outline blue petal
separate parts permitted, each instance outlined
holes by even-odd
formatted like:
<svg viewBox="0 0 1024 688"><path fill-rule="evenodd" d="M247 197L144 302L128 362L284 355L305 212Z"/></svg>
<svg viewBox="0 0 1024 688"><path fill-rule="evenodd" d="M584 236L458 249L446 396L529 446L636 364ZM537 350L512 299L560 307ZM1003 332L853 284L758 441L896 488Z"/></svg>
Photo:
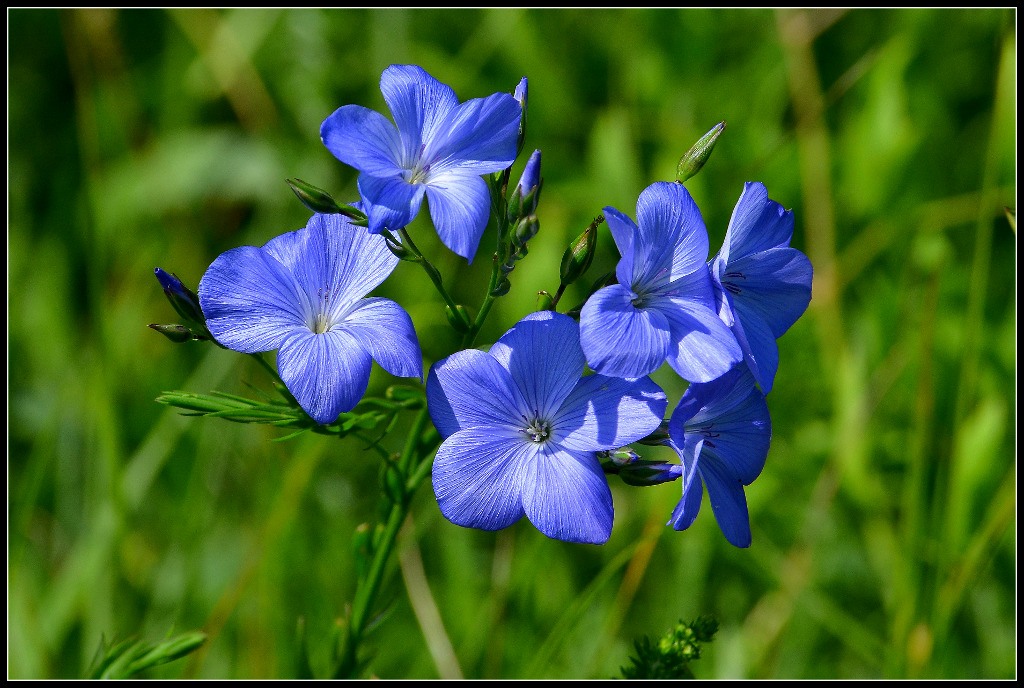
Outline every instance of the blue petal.
<svg viewBox="0 0 1024 688"><path fill-rule="evenodd" d="M475 428L488 430L508 438L525 437L518 432L524 427L520 407L525 405L507 370L490 355L478 350L472 349L458 352L434 364L428 376L427 389L428 408L434 425L443 436L448 436L459 430Z"/></svg>
<svg viewBox="0 0 1024 688"><path fill-rule="evenodd" d="M396 231L410 224L418 213L426 188L421 184L412 184L399 177L387 178L377 178L362 173L358 179L357 183L360 194L363 199L368 218L369 232L380 233L384 228Z"/></svg>
<svg viewBox="0 0 1024 688"><path fill-rule="evenodd" d="M550 443L542 446L526 464L522 493L523 506L530 521L548 537L570 542L600 544L606 542L610 536L613 520L612 496L600 464L593 453L575 452Z"/></svg>
<svg viewBox="0 0 1024 688"><path fill-rule="evenodd" d="M432 466L433 487L440 509L447 519L458 525L486 530L497 530L513 524L524 514L521 491L527 464L534 449L529 443L505 437L495 437L485 427L459 431L447 438L438 450Z"/></svg>
<svg viewBox="0 0 1024 688"><path fill-rule="evenodd" d="M690 467L686 468L684 460L684 474L682 484L682 498L672 512L669 523L676 531L683 531L690 527L699 513L704 489L700 473L697 469L697 458L692 458ZM689 448L689 457L699 457L703 440L696 440L694 448ZM682 458L686 451L673 446Z"/></svg>
<svg viewBox="0 0 1024 688"><path fill-rule="evenodd" d="M660 425L668 402L663 391L647 377L636 380L628 380L600 375L592 375L582 378L564 402L552 422L554 433L551 439L570 449L582 451L595 451L616 449L646 437Z"/></svg>
<svg viewBox="0 0 1024 688"><path fill-rule="evenodd" d="M359 342L362 347L388 372L399 377L422 377L422 356L413 323L406 311L393 301L383 298L375 297L360 300L348 313L340 327Z"/></svg>
<svg viewBox="0 0 1024 688"><path fill-rule="evenodd" d="M626 215L611 207L605 207L603 212L621 258L616 267L616 276L620 285L632 286L633 280L634 235L639 231L635 223Z"/></svg>
<svg viewBox="0 0 1024 688"><path fill-rule="evenodd" d="M752 541L747 506L742 482L717 456L709 452L706 443L700 457L699 467L701 475L707 486L709 499L719 526L728 541L735 546L742 548L749 547Z"/></svg>
<svg viewBox="0 0 1024 688"><path fill-rule="evenodd" d="M409 169L418 161L423 151L423 143L436 136L439 126L458 105L458 98L450 87L440 82L417 65L391 65L381 75L380 88L393 117L402 141L402 166Z"/></svg>
<svg viewBox="0 0 1024 688"><path fill-rule="evenodd" d="M677 277L663 285L652 294L657 297L669 297L677 301L685 301L693 305L698 305L715 310L716 304L713 283L710 272L706 264L700 263L699 268L690 273Z"/></svg>
<svg viewBox="0 0 1024 688"><path fill-rule="evenodd" d="M747 182L733 212L722 248L719 254L725 262L730 263L737 258L780 246L788 246L792 237L794 222L792 211L787 211L779 204L768 199L767 191L763 184L756 182Z"/></svg>
<svg viewBox="0 0 1024 688"><path fill-rule="evenodd" d="M703 485L700 475L699 466L700 457L705 440L700 433L686 433L685 424L693 410L691 401L685 395L671 416L668 427L670 438L667 445L676 452L680 459L680 468L682 472L682 500L677 506L670 521L677 530L683 530L689 527L699 510Z"/></svg>
<svg viewBox="0 0 1024 688"><path fill-rule="evenodd" d="M487 97L469 100L450 111L444 121L439 124L429 137L424 137L425 149L422 158L429 163L432 170L443 171L459 170L464 174L477 175L499 171L511 165L515 158L522 110L519 104L511 94L499 93Z"/></svg>
<svg viewBox="0 0 1024 688"><path fill-rule="evenodd" d="M319 335L306 330L292 333L281 345L278 354L278 369L284 383L303 409L320 424L332 423L342 412L350 411L361 399L367 388L371 366L371 357L352 336L340 330L332 330Z"/></svg>
<svg viewBox="0 0 1024 688"><path fill-rule="evenodd" d="M309 221L305 229L275 237L265 245L264 250L282 264L294 279L309 304L329 303L329 312L337 317L351 304L364 296L384 281L400 261L387 247L383 236L368 233L365 228L352 225L340 214L315 214Z"/></svg>
<svg viewBox="0 0 1024 688"><path fill-rule="evenodd" d="M709 383L689 385L670 423L670 433L677 428L677 416L683 421L687 438L705 436L703 452L718 457L744 485L752 483L763 469L770 444L772 428L768 407L763 394L754 385L754 379L745 365L739 365L724 376Z"/></svg>
<svg viewBox="0 0 1024 688"><path fill-rule="evenodd" d="M431 218L441 240L449 249L472 262L490 216L490 195L486 184L480 176L451 172L431 176L426 188Z"/></svg>
<svg viewBox="0 0 1024 688"><path fill-rule="evenodd" d="M638 308L632 304L637 295L627 287L620 284L602 288L590 297L582 309L580 319L581 342L589 365L599 373L618 377L637 378L655 371L665 360L670 351L672 332L671 324L662 313L653 308Z"/></svg>
<svg viewBox="0 0 1024 688"><path fill-rule="evenodd" d="M579 381L585 366L585 361L579 341L579 327L570 317L552 311L540 311L528 315L502 336L490 349L490 355L508 371L522 399L521 414L536 414L543 418L551 419Z"/></svg>
<svg viewBox="0 0 1024 688"><path fill-rule="evenodd" d="M729 286L733 302L743 305L744 310L754 310L768 324L775 338L781 337L805 311L811 298L812 270L810 262L804 254L793 248L778 248L731 260L721 275L722 284Z"/></svg>
<svg viewBox="0 0 1024 688"><path fill-rule="evenodd" d="M638 242L634 273L643 284L666 278L660 276L661 271L667 269L667 281L674 280L704 267L708 257L709 245L707 231L698 207L684 186L676 183L658 182L647 187L640 195L637 206L637 221L641 231L641 238Z"/></svg>
<svg viewBox="0 0 1024 688"><path fill-rule="evenodd" d="M216 259L201 279L198 294L208 328L218 342L232 350L251 353L277 349L291 332L305 328L306 317L298 285L284 267L260 248L245 246L226 251Z"/></svg>
<svg viewBox="0 0 1024 688"><path fill-rule="evenodd" d="M779 353L775 338L768 325L756 312L744 310L741 304L734 302L734 310L735 318L731 329L744 354L745 362L765 395L771 391L779 363Z"/></svg>
<svg viewBox="0 0 1024 688"><path fill-rule="evenodd" d="M711 308L680 299L663 299L652 303L651 307L659 310L671 324L674 347L669 352L667 359L670 366L682 377L691 382L706 382L721 376L742 359L743 355L734 335Z"/></svg>
<svg viewBox="0 0 1024 688"><path fill-rule="evenodd" d="M391 177L402 175L404 154L400 137L394 125L378 112L356 105L346 105L337 110L325 119L321 126L321 139L330 152L343 162L366 174L377 177Z"/></svg>

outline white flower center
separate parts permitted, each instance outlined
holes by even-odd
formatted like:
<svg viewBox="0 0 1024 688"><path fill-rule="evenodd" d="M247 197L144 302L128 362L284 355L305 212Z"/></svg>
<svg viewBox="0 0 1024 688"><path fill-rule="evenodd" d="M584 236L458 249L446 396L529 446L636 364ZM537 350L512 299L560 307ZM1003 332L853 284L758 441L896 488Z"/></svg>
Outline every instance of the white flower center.
<svg viewBox="0 0 1024 688"><path fill-rule="evenodd" d="M524 420L527 424L525 428L521 430L528 437L531 442L538 444L543 444L549 439L551 432L551 422L540 419L535 415L532 420L523 416Z"/></svg>
<svg viewBox="0 0 1024 688"><path fill-rule="evenodd" d="M317 290L317 295L308 312L306 320L307 327L315 334L323 334L329 331L344 319L344 315L332 302L332 289L326 282L323 287Z"/></svg>

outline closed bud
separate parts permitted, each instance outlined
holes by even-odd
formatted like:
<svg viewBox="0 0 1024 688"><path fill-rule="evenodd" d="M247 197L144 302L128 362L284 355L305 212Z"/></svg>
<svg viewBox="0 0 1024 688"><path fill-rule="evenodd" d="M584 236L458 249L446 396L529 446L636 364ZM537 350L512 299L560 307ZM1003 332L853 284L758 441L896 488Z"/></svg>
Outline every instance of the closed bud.
<svg viewBox="0 0 1024 688"><path fill-rule="evenodd" d="M650 486L673 481L682 476L682 466L678 464L671 464L659 462L638 460L621 467L619 471L620 478L629 485L638 486Z"/></svg>
<svg viewBox="0 0 1024 688"><path fill-rule="evenodd" d="M337 203L328 192L298 178L285 180L299 199L307 208L315 213L332 214L341 214L349 218L352 223L363 226L368 224L366 215L359 209L353 206Z"/></svg>
<svg viewBox="0 0 1024 688"><path fill-rule="evenodd" d="M609 457L614 464L620 467L639 461L641 457L632 448L627 446L614 450L608 452Z"/></svg>
<svg viewBox="0 0 1024 688"><path fill-rule="evenodd" d="M544 290L537 293L537 311L552 310L554 302L552 295L548 292Z"/></svg>
<svg viewBox="0 0 1024 688"><path fill-rule="evenodd" d="M177 313L188 321L199 324L205 323L205 318L203 314L196 294L186 287L176 275L167 273L159 267L154 269L156 276L161 285L166 296Z"/></svg>
<svg viewBox="0 0 1024 688"><path fill-rule="evenodd" d="M597 228L604 220L603 216L598 216L582 234L578 236L566 250L563 255L560 268L560 278L562 286L571 284L580 278L590 266L596 251L597 239Z"/></svg>
<svg viewBox="0 0 1024 688"><path fill-rule="evenodd" d="M513 93L514 98L519 102L522 111L521 114L520 128L517 140L517 158L521 151L525 140L527 116L528 88L528 78L524 76L515 89Z"/></svg>
<svg viewBox="0 0 1024 688"><path fill-rule="evenodd" d="M191 340L193 337L192 331L188 328L179 324L150 324L149 327L159 332L175 343L182 343Z"/></svg>
<svg viewBox="0 0 1024 688"><path fill-rule="evenodd" d="M717 124L694 144L681 159L677 168L677 181L682 183L697 174L711 155L718 138L725 129L726 124L724 121Z"/></svg>
<svg viewBox="0 0 1024 688"><path fill-rule="evenodd" d="M416 400L423 400L423 395L422 390L417 388L403 385L392 385L385 390L385 399L401 402Z"/></svg>
<svg viewBox="0 0 1024 688"><path fill-rule="evenodd" d="M645 438L638 440L639 443L650 446L656 446L668 444L670 437L668 429L668 421L663 421L660 426Z"/></svg>
<svg viewBox="0 0 1024 688"><path fill-rule="evenodd" d="M539 232L539 220L534 214L523 218L517 225L514 234L514 244L518 247L524 246Z"/></svg>
<svg viewBox="0 0 1024 688"><path fill-rule="evenodd" d="M404 481L398 471L393 468L388 468L384 477L384 486L386 494L393 503L400 504L404 502L406 498L406 494Z"/></svg>
<svg viewBox="0 0 1024 688"><path fill-rule="evenodd" d="M386 248L401 260L413 262L420 262L422 257L410 249L406 247L392 234L385 229L382 233L385 239Z"/></svg>
<svg viewBox="0 0 1024 688"><path fill-rule="evenodd" d="M340 213L340 206L326 191L304 181L297 179L287 179L286 182L301 202L310 210L315 213L334 214Z"/></svg>
<svg viewBox="0 0 1024 688"><path fill-rule="evenodd" d="M370 561L373 555L373 539L371 529L369 523L362 523L356 527L353 537L352 547L357 572L357 576L361 578L365 573L369 566Z"/></svg>
<svg viewBox="0 0 1024 688"><path fill-rule="evenodd" d="M520 218L535 214L539 199L541 183L540 173L541 163L541 151L536 149L527 162L517 186L510 199L508 210L508 222L515 222Z"/></svg>
<svg viewBox="0 0 1024 688"><path fill-rule="evenodd" d="M454 313L450 307L446 306L445 311L446 316L451 326L459 333L465 333L470 329L471 323L468 312L464 306L457 304Z"/></svg>

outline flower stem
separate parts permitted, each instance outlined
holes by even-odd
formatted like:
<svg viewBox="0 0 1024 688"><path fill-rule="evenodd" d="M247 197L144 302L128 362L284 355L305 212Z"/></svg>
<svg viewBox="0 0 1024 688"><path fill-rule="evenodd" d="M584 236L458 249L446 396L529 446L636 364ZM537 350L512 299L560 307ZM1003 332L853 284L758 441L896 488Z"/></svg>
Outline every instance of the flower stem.
<svg viewBox="0 0 1024 688"><path fill-rule="evenodd" d="M422 408L418 413L409 431L403 451L395 465L403 476L404 493L396 501L384 491L390 507L384 529L374 547L373 557L365 576L358 582L347 624L347 630L334 675L337 678L357 678L360 669L357 652L369 622L369 616L380 588L386 566L392 553L399 530L407 515L414 492L427 473L431 462L430 458L440 439L430 422L427 408Z"/></svg>
<svg viewBox="0 0 1024 688"><path fill-rule="evenodd" d="M442 276L435 266L425 257L415 244L404 226L398 230L402 238L402 245L411 251L415 257L414 262L421 264L423 268L448 307L453 313L457 312L457 305L444 287Z"/></svg>

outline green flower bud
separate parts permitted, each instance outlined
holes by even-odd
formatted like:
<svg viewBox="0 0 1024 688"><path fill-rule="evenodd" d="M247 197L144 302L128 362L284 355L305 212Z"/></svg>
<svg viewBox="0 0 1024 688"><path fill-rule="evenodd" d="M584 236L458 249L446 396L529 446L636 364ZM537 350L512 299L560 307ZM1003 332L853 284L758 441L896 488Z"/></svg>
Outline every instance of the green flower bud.
<svg viewBox="0 0 1024 688"><path fill-rule="evenodd" d="M307 208L315 213L340 214L347 216L356 225L367 226L367 217L363 212L352 206L337 203L326 191L297 178L285 180L299 199Z"/></svg>
<svg viewBox="0 0 1024 688"><path fill-rule="evenodd" d="M697 174L711 155L718 138L725 129L726 123L722 121L716 125L695 143L680 160L677 169L677 181L682 183Z"/></svg>
<svg viewBox="0 0 1024 688"><path fill-rule="evenodd" d="M682 476L682 466L678 464L672 464L650 461L636 460L621 467L619 474L620 478L629 485L638 486L649 486L674 481Z"/></svg>
<svg viewBox="0 0 1024 688"><path fill-rule="evenodd" d="M638 440L638 443L650 446L666 445L670 438L668 427L668 421L663 421L660 426L645 438Z"/></svg>
<svg viewBox="0 0 1024 688"><path fill-rule="evenodd" d="M193 339L193 332L188 328L179 324L150 324L149 327L159 332L175 343L181 343Z"/></svg>
<svg viewBox="0 0 1024 688"><path fill-rule="evenodd" d="M521 220L516 227L514 235L514 244L518 247L524 247L539 232L539 219L534 215L529 215Z"/></svg>
<svg viewBox="0 0 1024 688"><path fill-rule="evenodd" d="M598 216L582 234L578 236L566 250L563 255L560 268L560 279L562 285L569 285L579 279L591 265L596 250L597 240L597 228L604 220L604 216Z"/></svg>
<svg viewBox="0 0 1024 688"><path fill-rule="evenodd" d="M356 527L353 537L352 545L356 570L359 577L362 577L368 569L370 561L373 555L373 539L369 523L362 523Z"/></svg>
<svg viewBox="0 0 1024 688"><path fill-rule="evenodd" d="M401 243L391 232L385 230L381 233L385 240L386 246L393 254L401 260L412 262L420 262L423 258L412 250Z"/></svg>
<svg viewBox="0 0 1024 688"><path fill-rule="evenodd" d="M544 290L537 293L537 311L552 310L554 302L552 295L548 292Z"/></svg>
<svg viewBox="0 0 1024 688"><path fill-rule="evenodd" d="M445 314L451 326L459 333L465 333L470 329L471 323L467 309L464 306L457 304L455 312L448 306L445 307Z"/></svg>
<svg viewBox="0 0 1024 688"><path fill-rule="evenodd" d="M396 504L400 504L404 502L406 498L405 486L404 481L397 470L390 468L386 470L384 478L384 485L385 491L391 501Z"/></svg>

